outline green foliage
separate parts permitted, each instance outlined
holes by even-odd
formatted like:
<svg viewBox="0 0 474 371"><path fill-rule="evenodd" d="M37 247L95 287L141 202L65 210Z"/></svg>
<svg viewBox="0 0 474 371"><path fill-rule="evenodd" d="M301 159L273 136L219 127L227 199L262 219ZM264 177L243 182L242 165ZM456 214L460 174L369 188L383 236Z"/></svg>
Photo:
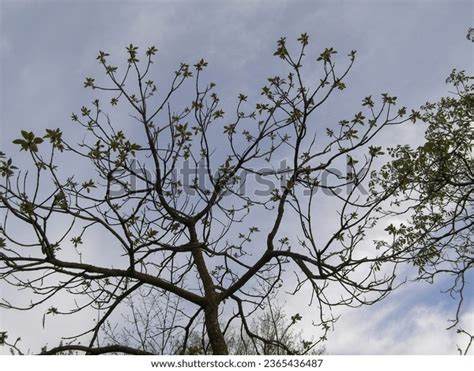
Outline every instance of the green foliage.
<svg viewBox="0 0 474 371"><path fill-rule="evenodd" d="M129 55L128 62L131 63L135 63L139 62L137 55L138 47L137 47L132 44L130 44L126 49Z"/></svg>
<svg viewBox="0 0 474 371"><path fill-rule="evenodd" d="M150 57L150 56L154 56L158 51L158 49L154 46L152 46L148 48L146 52L146 55Z"/></svg>
<svg viewBox="0 0 474 371"><path fill-rule="evenodd" d="M414 123L418 120L421 119L421 113L418 111L412 110L412 112L410 116L411 121Z"/></svg>
<svg viewBox="0 0 474 371"><path fill-rule="evenodd" d="M82 237L80 236L76 237L74 237L71 239L72 245L73 243L74 247L78 247L78 245L83 244Z"/></svg>
<svg viewBox="0 0 474 371"><path fill-rule="evenodd" d="M466 75L464 71L453 71L446 81L454 86L456 92L451 96L441 98L437 103L427 103L418 111L412 111L410 118L413 122L421 120L428 125L425 134L425 143L417 148L406 146L398 146L388 150L393 160L383 168L379 174L379 184L387 189L393 189L397 198L391 205L400 206L404 203L410 203L413 212L408 224L399 226L389 225L385 230L394 238L389 242L395 250L407 249L412 252L414 265L420 268L421 277L429 277L437 272L445 264L449 264L451 273L463 275L465 270L472 266L474 252L472 248L472 227L474 222L472 212L472 193L474 182L474 161L472 155L474 139L474 128L472 124L474 117L474 86L471 77ZM378 147L372 147L372 155ZM460 277L456 282L463 282Z"/></svg>
<svg viewBox="0 0 474 371"><path fill-rule="evenodd" d="M396 103L397 97L391 96L390 97L387 93L383 93L382 95L383 99L382 99L384 104L385 103L391 105L395 105Z"/></svg>
<svg viewBox="0 0 474 371"><path fill-rule="evenodd" d="M148 239L152 239L156 237L158 235L158 231L154 229L151 228L147 231L146 236Z"/></svg>
<svg viewBox="0 0 474 371"><path fill-rule="evenodd" d="M1 331L0 334L0 346L5 345L6 339L7 341L8 336L6 331Z"/></svg>
<svg viewBox="0 0 474 371"><path fill-rule="evenodd" d="M84 86L85 88L90 87L94 88L94 81L96 80L92 79L94 78L88 77L85 79Z"/></svg>
<svg viewBox="0 0 474 371"><path fill-rule="evenodd" d="M369 153L371 157L376 157L385 154L382 150L382 147L380 146L369 146Z"/></svg>
<svg viewBox="0 0 474 371"><path fill-rule="evenodd" d="M106 68L106 73L109 75L111 75L115 73L118 69L118 67L110 65L107 65Z"/></svg>
<svg viewBox="0 0 474 371"><path fill-rule="evenodd" d="M82 187L88 192L86 193L90 193L90 192L92 188L96 188L95 182L91 179L82 184Z"/></svg>
<svg viewBox="0 0 474 371"><path fill-rule="evenodd" d="M50 140L50 143L52 143L53 147L58 149L58 150L62 151L64 150L64 146L62 142L62 134L61 130L58 128L56 129L46 129L46 135L42 138L46 138Z"/></svg>
<svg viewBox="0 0 474 371"><path fill-rule="evenodd" d="M236 133L236 124L229 124L224 126L224 134L231 136Z"/></svg>
<svg viewBox="0 0 474 371"><path fill-rule="evenodd" d="M212 116L214 120L218 119L219 118L223 118L225 113L224 112L223 110L218 110L214 112L213 112Z"/></svg>
<svg viewBox="0 0 474 371"><path fill-rule="evenodd" d="M354 123L363 124L363 119L364 121L365 117L362 112L358 112L355 116L353 120L351 121Z"/></svg>
<svg viewBox="0 0 474 371"><path fill-rule="evenodd" d="M317 59L317 61L324 61L325 63L329 63L331 60L332 55L336 54L338 52L331 47L330 48L326 48L320 55Z"/></svg>
<svg viewBox="0 0 474 371"><path fill-rule="evenodd" d="M43 143L43 139L39 137L35 137L34 133L32 132L28 132L24 130L21 131L22 137L22 138L14 140L13 143L19 145L20 145L21 149L20 148L21 152L23 150L27 151L36 152L38 151L38 145L42 143Z"/></svg>
<svg viewBox="0 0 474 371"><path fill-rule="evenodd" d="M96 59L101 63L104 64L106 63L106 57L110 55L109 54L102 51L99 51L99 53Z"/></svg>
<svg viewBox="0 0 474 371"><path fill-rule="evenodd" d="M53 206L59 207L60 208L66 210L68 206L65 193L61 190L59 192L55 194L53 201Z"/></svg>
<svg viewBox="0 0 474 371"><path fill-rule="evenodd" d="M280 57L281 59L285 59L288 54L288 52L286 48L286 39L287 38L283 37L279 39L277 43L277 49L274 53L273 55L276 56Z"/></svg>
<svg viewBox="0 0 474 371"><path fill-rule="evenodd" d="M17 167L13 165L12 160L10 157L8 160L0 160L0 176L8 178L14 175L14 170L18 169ZM0 156L0 158L4 157L5 156Z"/></svg>
<svg viewBox="0 0 474 371"><path fill-rule="evenodd" d="M48 308L47 312L45 313L48 314L54 315L59 314L58 310L57 308L52 306L53 307Z"/></svg>
<svg viewBox="0 0 474 371"><path fill-rule="evenodd" d="M302 33L298 39L297 39L304 47L308 45L309 43L309 37L307 33Z"/></svg>
<svg viewBox="0 0 474 371"><path fill-rule="evenodd" d="M201 71L208 65L208 61L207 63L204 59L202 59L193 66L195 67L197 71Z"/></svg>
<svg viewBox="0 0 474 371"><path fill-rule="evenodd" d="M241 101L242 101L246 102L248 97L247 96L243 94L239 94L238 98L240 102Z"/></svg>
<svg viewBox="0 0 474 371"><path fill-rule="evenodd" d="M296 324L295 323L302 320L302 316L298 313L294 314L296 315L291 316L291 317L292 324Z"/></svg>

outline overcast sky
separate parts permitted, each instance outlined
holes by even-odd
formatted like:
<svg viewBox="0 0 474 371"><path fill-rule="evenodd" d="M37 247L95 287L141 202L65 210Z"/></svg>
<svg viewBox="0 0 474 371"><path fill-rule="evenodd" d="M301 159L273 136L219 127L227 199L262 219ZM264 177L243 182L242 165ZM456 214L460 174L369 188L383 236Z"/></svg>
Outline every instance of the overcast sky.
<svg viewBox="0 0 474 371"><path fill-rule="evenodd" d="M358 59L347 81L348 90L323 107L319 114L325 119L341 119L356 111L363 96L388 92L398 97L399 102L411 108L447 94L446 78L453 68L473 71L473 46L465 37L473 19L473 2L456 0L391 1L387 0L354 1L249 1L184 1L0 1L0 150L15 155L18 149L9 143L17 137L20 128L42 132L44 128L59 127L68 135L76 134L71 128L70 114L93 99L90 92L82 88L84 77L101 73L95 57L99 49L122 58L127 44L131 42L143 48L155 44L159 50L157 62L153 66L157 82L168 79L180 62L194 63L202 57L209 62L206 78L217 83L220 96L234 98L241 92L256 97L267 78L280 70L279 60L272 56L276 42L282 35L293 41L304 31L310 35L312 49L315 54L327 47L334 47L344 55L353 49L358 51ZM345 312L327 343L328 354L456 354L456 344L463 345L465 340L445 330L452 315L453 305L447 295L439 294L445 282L434 285L408 285L377 306ZM60 322L44 331L41 326L41 313L13 313L0 309L0 331L7 330L12 338L20 335L33 351L48 341L53 344L56 335L62 333ZM406 142L415 143L422 139L424 128L416 126L399 134ZM468 314L462 319L473 328L473 301L468 299ZM293 302L287 307L296 309L301 305ZM3 287L2 295L12 292Z"/></svg>

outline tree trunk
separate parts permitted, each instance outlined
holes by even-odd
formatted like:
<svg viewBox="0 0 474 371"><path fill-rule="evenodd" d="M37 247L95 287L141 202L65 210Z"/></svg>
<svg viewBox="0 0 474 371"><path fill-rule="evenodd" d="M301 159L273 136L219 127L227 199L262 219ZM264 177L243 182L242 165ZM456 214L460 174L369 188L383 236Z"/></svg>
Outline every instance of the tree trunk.
<svg viewBox="0 0 474 371"><path fill-rule="evenodd" d="M200 277L203 285L205 296L205 303L203 307L205 315L205 325L212 350L214 355L228 355L228 350L227 345L219 323L218 312L219 302L218 293L216 292L212 278L207 268L201 249L199 248L193 250L192 254ZM190 227L191 242L197 243L197 237L194 229Z"/></svg>
<svg viewBox="0 0 474 371"><path fill-rule="evenodd" d="M216 355L228 355L228 350L227 345L218 320L218 304L210 303L205 310L205 324L213 354Z"/></svg>

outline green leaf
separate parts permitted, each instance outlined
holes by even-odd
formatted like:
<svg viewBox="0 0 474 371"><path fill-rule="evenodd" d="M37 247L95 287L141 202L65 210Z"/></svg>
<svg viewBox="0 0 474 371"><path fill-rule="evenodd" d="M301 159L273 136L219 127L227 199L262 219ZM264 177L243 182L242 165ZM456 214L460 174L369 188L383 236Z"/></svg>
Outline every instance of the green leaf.
<svg viewBox="0 0 474 371"><path fill-rule="evenodd" d="M64 146L62 143L62 133L59 128L57 129L46 129L46 135L43 136L43 138L46 138L50 140L50 143L52 143L54 148L58 148L61 152L62 150L63 152Z"/></svg>
<svg viewBox="0 0 474 371"><path fill-rule="evenodd" d="M364 121L365 117L362 113L363 112L358 112L355 116L353 120L350 122L356 123L363 124L363 119Z"/></svg>
<svg viewBox="0 0 474 371"><path fill-rule="evenodd" d="M274 53L273 55L276 56L280 57L281 59L285 59L285 58L288 54L285 44L286 44L286 39L287 38L283 37L277 42L277 49Z"/></svg>
<svg viewBox="0 0 474 371"><path fill-rule="evenodd" d="M117 71L118 67L110 65L107 65L106 68L106 72L107 74L111 74Z"/></svg>
<svg viewBox="0 0 474 371"><path fill-rule="evenodd" d="M87 193L90 193L91 188L96 188L96 186L93 180L92 179L88 181L83 183L82 186L85 190L86 188Z"/></svg>
<svg viewBox="0 0 474 371"><path fill-rule="evenodd" d="M29 150L33 152L37 152L38 148L37 144L39 144L43 142L43 138L35 138L34 132L30 132L23 130L22 129L21 134L24 139L16 139L11 143L16 144L17 144L21 146L21 150L25 150L25 151Z"/></svg>
<svg viewBox="0 0 474 371"><path fill-rule="evenodd" d="M384 93L382 94L383 100L383 102L389 104L389 105L393 105L396 104L397 97L390 96L386 93Z"/></svg>
<svg viewBox="0 0 474 371"><path fill-rule="evenodd" d="M384 229L384 230L389 232L389 234L394 235L395 235L397 231L394 225L392 224L391 224Z"/></svg>
<svg viewBox="0 0 474 371"><path fill-rule="evenodd" d="M155 55L158 50L155 46L152 46L148 48L146 52L146 55L149 56Z"/></svg>
<svg viewBox="0 0 474 371"><path fill-rule="evenodd" d="M94 82L95 80L93 78L89 77L87 77L84 82L84 88L90 87L94 88Z"/></svg>
<svg viewBox="0 0 474 371"><path fill-rule="evenodd" d="M130 146L130 151L133 156L135 156L136 152L137 151L141 149L142 148L139 144L135 143L132 143Z"/></svg>
<svg viewBox="0 0 474 371"><path fill-rule="evenodd" d="M128 62L131 63L135 63L140 61L136 58L136 52L137 54L138 47L136 47L132 44L131 44L127 47L126 47L129 57Z"/></svg>
<svg viewBox="0 0 474 371"><path fill-rule="evenodd" d="M365 106L374 107L374 103L371 96L370 96L363 98L363 104L361 105Z"/></svg>
<svg viewBox="0 0 474 371"><path fill-rule="evenodd" d="M236 133L236 124L229 124L224 126L224 134L228 134L230 136Z"/></svg>
<svg viewBox="0 0 474 371"><path fill-rule="evenodd" d="M325 62L330 62L331 58L332 55L337 53L336 49L335 51L331 46L331 48L327 48L319 55L321 56L317 58L317 61L321 61L321 60Z"/></svg>
<svg viewBox="0 0 474 371"><path fill-rule="evenodd" d="M151 228L147 231L146 236L147 238L151 239L155 237L158 233L159 232L154 229Z"/></svg>
<svg viewBox="0 0 474 371"><path fill-rule="evenodd" d="M293 316L291 316L292 323L294 324L298 321L302 320L302 316L298 313L297 313Z"/></svg>
<svg viewBox="0 0 474 371"><path fill-rule="evenodd" d="M57 206L63 209L67 209L67 205L68 206L65 194L63 191L61 191L55 195L54 198L53 202L53 206Z"/></svg>
<svg viewBox="0 0 474 371"><path fill-rule="evenodd" d="M197 71L202 71L204 67L206 67L208 65L208 61L207 63L204 59L201 59L199 62L194 65L194 67L195 67Z"/></svg>
<svg viewBox="0 0 474 371"><path fill-rule="evenodd" d="M73 243L74 247L78 247L78 245L83 244L82 237L80 236L76 237L71 238L71 242Z"/></svg>
<svg viewBox="0 0 474 371"><path fill-rule="evenodd" d="M91 111L86 107L84 106L82 107L81 108L81 112L82 116L89 116Z"/></svg>
<svg viewBox="0 0 474 371"><path fill-rule="evenodd" d="M102 51L99 51L99 53L96 59L99 60L100 63L104 64L106 60L105 58L108 56L109 56L109 54Z"/></svg>
<svg viewBox="0 0 474 371"><path fill-rule="evenodd" d="M223 110L217 110L219 111L215 111L213 114L213 119L215 119L222 118L224 115L225 114Z"/></svg>
<svg viewBox="0 0 474 371"><path fill-rule="evenodd" d="M410 118L410 120L414 123L415 123L417 119L421 119L421 115L419 111L412 110L412 112L409 118Z"/></svg>
<svg viewBox="0 0 474 371"><path fill-rule="evenodd" d="M369 153L372 157L376 157L380 155L383 155L384 153L381 146L370 146L369 149Z"/></svg>
<svg viewBox="0 0 474 371"><path fill-rule="evenodd" d="M335 84L336 87L340 90L344 90L346 87L345 83L341 82L343 81L337 80Z"/></svg>
<svg viewBox="0 0 474 371"><path fill-rule="evenodd" d="M7 178L12 176L14 174L13 170L19 169L17 167L12 164L12 159L10 158L6 161L0 161L0 175Z"/></svg>
<svg viewBox="0 0 474 371"><path fill-rule="evenodd" d="M6 331L1 331L0 334L0 346L5 345L6 339L7 341L8 336Z"/></svg>
<svg viewBox="0 0 474 371"><path fill-rule="evenodd" d="M302 33L298 39L296 40L299 41L303 46L307 46L309 42L309 35L308 37L307 33Z"/></svg>
<svg viewBox="0 0 474 371"><path fill-rule="evenodd" d="M30 141L34 138L34 134L32 132L28 132L24 130L21 130L21 133L24 139L28 140L26 141Z"/></svg>
<svg viewBox="0 0 474 371"><path fill-rule="evenodd" d="M402 107L398 110L398 114L401 118L402 117L406 114L406 107Z"/></svg>
<svg viewBox="0 0 474 371"><path fill-rule="evenodd" d="M58 310L57 308L52 306L53 307L48 308L47 312L46 313L46 314L50 314L54 315L59 314Z"/></svg>

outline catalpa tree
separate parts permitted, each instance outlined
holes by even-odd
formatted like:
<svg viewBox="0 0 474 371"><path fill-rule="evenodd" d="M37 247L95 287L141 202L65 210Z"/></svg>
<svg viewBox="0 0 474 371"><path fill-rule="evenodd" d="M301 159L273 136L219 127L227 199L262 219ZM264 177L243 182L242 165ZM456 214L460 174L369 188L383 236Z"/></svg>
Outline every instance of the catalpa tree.
<svg viewBox="0 0 474 371"><path fill-rule="evenodd" d="M159 335L173 339L173 345L161 352L188 353L191 336L198 334L204 353L228 354L226 333L237 333L253 353L264 353L269 348L290 354L310 352L323 340L335 319L330 312L333 307L370 305L384 298L397 286L395 271L398 263L405 260L404 251L388 245L375 245L365 237L384 214L381 208L404 180L382 187L368 185L378 157L385 154L379 140L385 129L418 119L420 113L396 107L397 98L383 93L380 99L364 97L360 111L346 119L325 125L314 114L336 92L346 89L345 80L356 58L356 51L349 52L345 69L335 68L336 49L326 47L315 61L306 61L309 35L301 34L296 51L290 52L285 38L279 39L275 53L288 71L282 76L270 77L262 89L260 102L251 103L245 94L238 94L232 112L222 106L214 83L202 82L207 62L202 59L192 66L182 63L176 71L167 89L151 80L157 48L151 46L142 55L134 44L127 47L127 60L123 67L114 66L108 53L100 51L97 58L105 74L103 82L87 76L83 86L106 97L105 101L97 99L71 116L74 124L83 129L83 140L77 143L61 128L50 128L44 134L26 130L13 143L28 154L29 164L18 163L2 153L0 196L1 222L0 277L2 282L30 293L31 303L17 303L14 297L2 298L1 307L28 311L49 302L44 318L73 315L84 310L97 310L98 319L78 334L64 334L63 343L42 353L77 351L89 354L114 353L142 354L148 352L138 343L102 342L105 327L121 324L119 315L128 299L141 289L165 300L163 326ZM284 339L253 329L250 319L270 305L267 298L282 290L313 306L314 324L322 334L293 350ZM316 221L322 218L319 204L330 202L336 212L328 231ZM301 321L300 313L290 313L291 324ZM274 185L263 191L257 187L263 182ZM186 180L177 173L185 168ZM3 332L2 343L11 344Z"/></svg>

